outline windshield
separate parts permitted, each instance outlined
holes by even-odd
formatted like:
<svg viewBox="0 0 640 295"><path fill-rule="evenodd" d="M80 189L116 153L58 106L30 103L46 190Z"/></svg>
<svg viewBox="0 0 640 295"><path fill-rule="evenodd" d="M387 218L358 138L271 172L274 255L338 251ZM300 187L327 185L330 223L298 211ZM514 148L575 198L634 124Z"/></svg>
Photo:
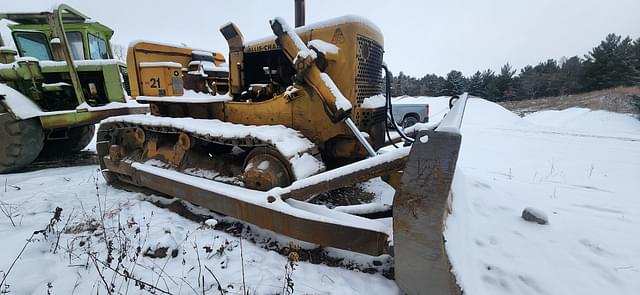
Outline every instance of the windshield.
<svg viewBox="0 0 640 295"><path fill-rule="evenodd" d="M51 52L48 46L47 38L43 33L35 32L15 32L14 36L21 55L23 57L32 57L36 58L40 60L52 60Z"/></svg>
<svg viewBox="0 0 640 295"><path fill-rule="evenodd" d="M79 32L67 32L66 34L68 43L74 60L83 60L85 59L84 54L84 49L83 45L82 34Z"/></svg>
<svg viewBox="0 0 640 295"><path fill-rule="evenodd" d="M107 59L109 58L108 54L106 41L98 37L91 34L88 34L89 47L90 53L90 59L94 60L101 59Z"/></svg>

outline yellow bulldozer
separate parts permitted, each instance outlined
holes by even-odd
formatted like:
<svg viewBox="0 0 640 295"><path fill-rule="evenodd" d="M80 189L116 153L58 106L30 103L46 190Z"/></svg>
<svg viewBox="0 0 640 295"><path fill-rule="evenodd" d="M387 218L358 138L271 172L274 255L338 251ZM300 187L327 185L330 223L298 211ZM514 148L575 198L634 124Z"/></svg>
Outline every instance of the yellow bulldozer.
<svg viewBox="0 0 640 295"><path fill-rule="evenodd" d="M455 294L460 292L450 271L442 234L461 138L459 130L466 103L466 95L461 96L437 128L406 135L391 117L390 75L383 61L384 41L382 33L375 25L360 17L348 16L304 26L303 9L296 9L296 29L278 17L270 21L273 36L251 42L245 41L238 27L230 22L219 29L229 45L228 61L221 53L143 41L130 44L127 57L131 95L140 102L150 104L151 114L127 115L108 118L101 123L98 133L97 146L99 160L104 176L110 184L132 189L143 188L182 199L217 212L302 241L372 255L392 254L395 261L395 280L406 294ZM374 178L382 177L397 190L392 209L393 231L377 220L335 211L308 201L318 194ZM399 135L410 147L392 147L391 143L399 141L391 133Z"/></svg>

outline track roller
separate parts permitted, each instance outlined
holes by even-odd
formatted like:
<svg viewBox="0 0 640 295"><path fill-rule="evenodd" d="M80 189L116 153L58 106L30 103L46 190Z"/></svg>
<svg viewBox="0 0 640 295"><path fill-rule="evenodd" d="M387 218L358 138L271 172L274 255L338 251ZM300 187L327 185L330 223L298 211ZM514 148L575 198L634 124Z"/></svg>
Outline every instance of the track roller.
<svg viewBox="0 0 640 295"><path fill-rule="evenodd" d="M257 147L250 152L245 159L243 178L246 187L257 190L266 191L274 187L287 187L291 182L291 173L286 161L282 160L282 157L279 152L272 148L268 147Z"/></svg>

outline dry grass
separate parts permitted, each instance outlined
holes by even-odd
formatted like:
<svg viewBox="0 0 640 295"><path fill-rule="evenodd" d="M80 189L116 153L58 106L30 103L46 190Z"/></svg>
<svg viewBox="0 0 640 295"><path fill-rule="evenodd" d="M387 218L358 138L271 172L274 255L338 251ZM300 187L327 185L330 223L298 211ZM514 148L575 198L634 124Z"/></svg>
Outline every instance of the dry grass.
<svg viewBox="0 0 640 295"><path fill-rule="evenodd" d="M548 97L518 101L511 101L499 102L499 104L508 109L517 113L528 113L543 110L561 110L573 107L577 107L588 108L594 110L604 110L621 113L638 113L637 109L632 103L632 95L640 95L640 87L620 87L578 94L566 95L554 97Z"/></svg>

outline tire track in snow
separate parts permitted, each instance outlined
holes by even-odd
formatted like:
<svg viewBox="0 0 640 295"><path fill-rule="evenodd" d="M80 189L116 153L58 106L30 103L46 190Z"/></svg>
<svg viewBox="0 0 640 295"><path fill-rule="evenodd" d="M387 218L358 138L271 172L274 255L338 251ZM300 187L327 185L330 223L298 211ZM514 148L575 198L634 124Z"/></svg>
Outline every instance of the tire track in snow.
<svg viewBox="0 0 640 295"><path fill-rule="evenodd" d="M490 129L499 130L510 131L524 133L530 133L545 134L566 136L581 137L590 138L605 139L609 139L625 141L632 142L640 142L640 138L627 137L613 136L599 135L578 133L568 132L553 131L539 130L524 130L520 129L498 128L492 128Z"/></svg>

